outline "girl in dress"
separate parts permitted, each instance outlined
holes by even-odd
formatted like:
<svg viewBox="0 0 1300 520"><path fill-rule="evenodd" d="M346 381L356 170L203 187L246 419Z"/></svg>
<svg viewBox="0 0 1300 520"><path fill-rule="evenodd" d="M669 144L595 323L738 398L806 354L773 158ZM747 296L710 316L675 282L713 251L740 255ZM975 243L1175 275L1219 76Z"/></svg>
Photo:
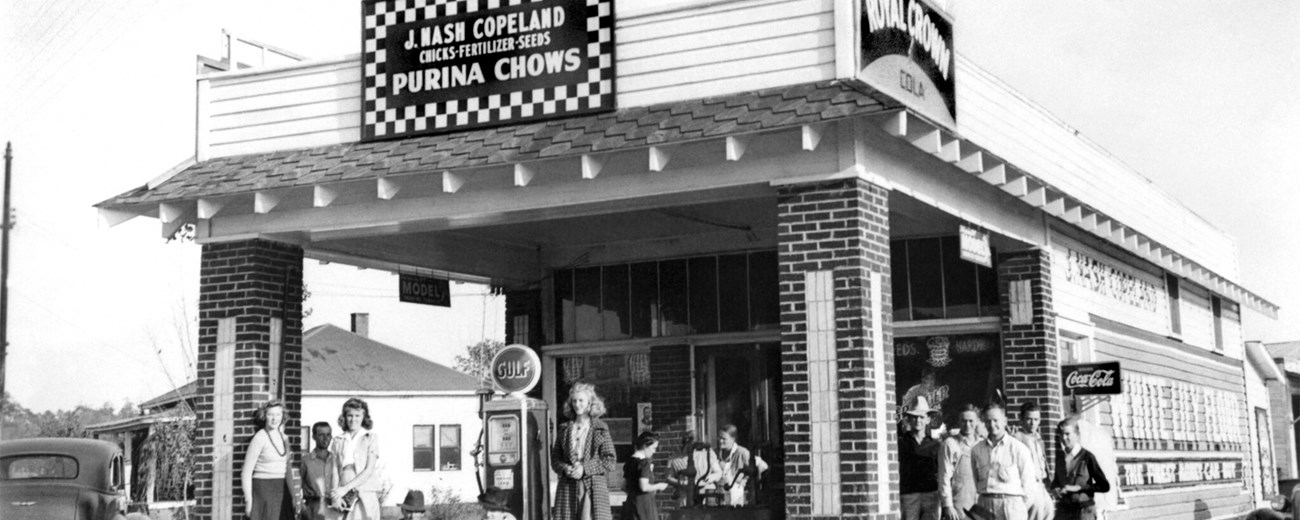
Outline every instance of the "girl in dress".
<svg viewBox="0 0 1300 520"><path fill-rule="evenodd" d="M659 443L658 435L650 431L639 434L634 447L636 451L624 467L625 488L628 496L624 505L623 520L659 520L655 498L655 492L665 490L669 485L665 482L655 483L652 460Z"/></svg>
<svg viewBox="0 0 1300 520"><path fill-rule="evenodd" d="M605 405L591 384L577 383L571 388L563 410L570 421L560 427L551 454L553 470L558 474L553 520L611 520L607 474L615 470L616 455L608 426L600 419L606 412Z"/></svg>
<svg viewBox="0 0 1300 520"><path fill-rule="evenodd" d="M339 423L344 432L332 442L331 448L334 452L340 485L330 492L331 505L346 511L345 520L379 520L381 514L378 494L382 487L382 481L378 474L378 442L371 430L373 422L366 402L358 398L350 398L343 405Z"/></svg>

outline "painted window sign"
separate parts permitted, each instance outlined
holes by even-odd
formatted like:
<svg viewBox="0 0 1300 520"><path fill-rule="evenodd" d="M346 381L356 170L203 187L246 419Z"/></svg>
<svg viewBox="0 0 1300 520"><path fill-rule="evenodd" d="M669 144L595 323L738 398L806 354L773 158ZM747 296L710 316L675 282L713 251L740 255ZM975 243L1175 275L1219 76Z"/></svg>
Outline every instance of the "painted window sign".
<svg viewBox="0 0 1300 520"><path fill-rule="evenodd" d="M955 64L952 23L939 11L919 0L861 0L861 61L863 68L859 73L859 78L938 123L955 129L956 107L954 74Z"/></svg>
<svg viewBox="0 0 1300 520"><path fill-rule="evenodd" d="M614 109L614 0L374 0L363 2L363 65L362 139L371 140L461 130Z"/></svg>
<svg viewBox="0 0 1300 520"><path fill-rule="evenodd" d="M1156 312L1159 304L1159 296L1163 291L1158 289L1154 284L1072 249L1067 249L1066 268L1065 276L1066 280L1121 302L1149 312Z"/></svg>

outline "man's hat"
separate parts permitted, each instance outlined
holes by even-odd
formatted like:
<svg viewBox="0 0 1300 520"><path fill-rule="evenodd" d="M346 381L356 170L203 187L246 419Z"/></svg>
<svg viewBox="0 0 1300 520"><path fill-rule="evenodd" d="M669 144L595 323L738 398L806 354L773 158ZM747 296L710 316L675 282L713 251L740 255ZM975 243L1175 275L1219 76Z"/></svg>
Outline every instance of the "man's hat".
<svg viewBox="0 0 1300 520"><path fill-rule="evenodd" d="M424 512L426 508L424 495L422 491L414 490L409 490L404 501L400 506L401 510L405 511L420 512Z"/></svg>
<svg viewBox="0 0 1300 520"><path fill-rule="evenodd" d="M914 401L904 408L904 413L906 414L923 418L927 418L929 414L935 411L929 407L927 399L923 396L917 396Z"/></svg>
<svg viewBox="0 0 1300 520"><path fill-rule="evenodd" d="M478 496L478 501L487 511L509 511L507 504L509 497L509 492L491 485L486 491Z"/></svg>

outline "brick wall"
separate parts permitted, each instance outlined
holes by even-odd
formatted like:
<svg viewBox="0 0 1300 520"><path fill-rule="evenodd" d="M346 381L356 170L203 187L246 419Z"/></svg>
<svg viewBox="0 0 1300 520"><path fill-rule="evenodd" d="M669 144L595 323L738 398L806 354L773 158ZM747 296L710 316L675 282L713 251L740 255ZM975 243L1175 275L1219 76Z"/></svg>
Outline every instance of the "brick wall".
<svg viewBox="0 0 1300 520"><path fill-rule="evenodd" d="M655 468L660 468L661 474L668 469L668 460L679 455L683 440L692 428L690 347L686 345L652 346L649 356L650 373L655 375L651 381L651 388L653 428L660 436L660 446L654 457ZM677 508L676 501L672 500L673 493L669 491L657 495L660 512L665 515Z"/></svg>
<svg viewBox="0 0 1300 520"><path fill-rule="evenodd" d="M1000 296L1003 310L1002 336L1004 389L1009 420L1018 420L1018 407L1027 400L1037 401L1041 408L1043 421L1040 430L1043 437L1049 469L1055 463L1054 454L1057 448L1055 426L1063 417L1060 373L1061 359L1056 340L1057 336L1053 306L1051 280L1051 259L1049 251L1035 249L998 255L998 272ZM1014 325L1013 304L1011 295L1013 282L1029 282L1031 301L1025 323Z"/></svg>
<svg viewBox="0 0 1300 520"><path fill-rule="evenodd" d="M778 226L784 408L783 414L786 467L787 518L811 518L814 514L813 487L826 477L813 474L810 399L809 351L808 312L805 303L805 273L824 271L833 272L835 347L838 411L840 515L845 518L898 519L899 506L896 443L892 417L880 429L877 400L882 398L890 412L894 409L893 355L890 306L888 190L862 180L852 179L781 187ZM874 350L869 295L872 272L881 274L883 350ZM880 476L878 456L887 456L888 496L881 496L877 486ZM874 368L878 355L883 357L886 376L884 395L878 395Z"/></svg>
<svg viewBox="0 0 1300 520"><path fill-rule="evenodd" d="M1271 425L1272 429L1271 433L1274 446L1274 456L1278 479L1290 479L1297 478L1292 469L1295 456L1293 443L1294 427L1291 422L1294 418L1292 414L1290 389L1285 382L1269 380L1266 384L1269 396Z"/></svg>
<svg viewBox="0 0 1300 520"><path fill-rule="evenodd" d="M203 245L200 275L197 420L195 447L196 518L206 520L212 518L213 498L213 405L218 319L235 318L234 393L233 479L234 501L231 511L242 516L243 504L239 483L239 475L247 443L254 431L251 412L273 396L269 374L272 318L283 318L282 367L286 420L285 431L293 448L300 445L300 422L302 379L302 251L300 247L260 240ZM297 468L297 453L290 467Z"/></svg>

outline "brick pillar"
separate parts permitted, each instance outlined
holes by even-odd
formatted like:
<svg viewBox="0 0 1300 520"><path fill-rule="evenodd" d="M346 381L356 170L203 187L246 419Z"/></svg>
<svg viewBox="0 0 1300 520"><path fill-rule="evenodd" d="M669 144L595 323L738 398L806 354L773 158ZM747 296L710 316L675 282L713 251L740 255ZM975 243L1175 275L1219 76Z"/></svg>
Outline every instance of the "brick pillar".
<svg viewBox="0 0 1300 520"><path fill-rule="evenodd" d="M778 226L786 469L787 518L846 518L895 519L899 517L898 472L894 410L894 385L889 258L888 190L859 178L781 187Z"/></svg>
<svg viewBox="0 0 1300 520"><path fill-rule="evenodd" d="M214 516L242 517L243 501L239 475L249 439L254 432L252 412L279 391L272 387L273 345L279 341L281 356L278 362L286 414L285 431L291 447L299 446L302 381L302 248L259 239L203 245L200 276L197 421L195 452L196 517L203 520L226 520ZM227 454L230 461L230 497L214 496L223 487L214 474L225 463L217 459ZM226 400L232 404L230 435L225 435L217 404ZM220 366L231 366L231 373L217 374ZM298 468L296 450L289 467ZM223 389L230 392L229 398L217 395ZM234 355L220 358L219 352Z"/></svg>
<svg viewBox="0 0 1300 520"><path fill-rule="evenodd" d="M1036 400L1040 406L1043 420L1040 430L1044 440L1049 471L1055 460L1054 455L1057 448L1055 427L1063 417L1063 407L1060 375L1061 367L1052 297L1050 251L1034 249L997 255L1000 298L1003 310L1002 332L1004 389L1009 419L1019 421L1018 408L1025 400Z"/></svg>
<svg viewBox="0 0 1300 520"><path fill-rule="evenodd" d="M691 372L690 347L685 345L653 346L649 355L650 373L655 375L651 381L651 393L653 430L660 435L660 445L654 459L655 466L665 472L670 459L679 455L683 440L694 427L691 403ZM673 493L666 492L657 494L659 508L665 515L677 509L677 503L672 499Z"/></svg>

